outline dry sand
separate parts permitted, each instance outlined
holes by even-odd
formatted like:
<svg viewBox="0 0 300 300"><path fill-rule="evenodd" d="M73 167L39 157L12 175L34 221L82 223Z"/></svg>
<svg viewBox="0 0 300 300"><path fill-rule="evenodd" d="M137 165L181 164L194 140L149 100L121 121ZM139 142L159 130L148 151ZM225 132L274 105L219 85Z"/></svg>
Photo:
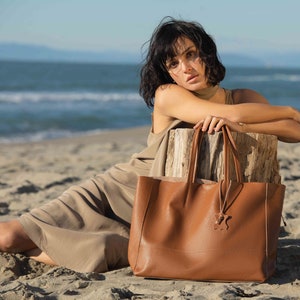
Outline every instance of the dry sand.
<svg viewBox="0 0 300 300"><path fill-rule="evenodd" d="M300 144L286 144L280 143L278 152L283 182L287 187L283 215L287 224L281 231L278 253L278 262L276 274L265 283L219 283L169 280L152 280L134 277L129 267L103 274L89 273L79 273L60 267L50 267L27 258L20 254L11 255L6 253L0 254L0 299L136 299L243 299L247 298L258 299L300 299ZM0 221L8 220L17 216L56 197L70 185L75 184L97 173L102 172L114 163L127 161L133 152L137 152L145 146L148 128L143 127L132 129L108 132L96 135L34 143L6 145L0 145Z"/></svg>

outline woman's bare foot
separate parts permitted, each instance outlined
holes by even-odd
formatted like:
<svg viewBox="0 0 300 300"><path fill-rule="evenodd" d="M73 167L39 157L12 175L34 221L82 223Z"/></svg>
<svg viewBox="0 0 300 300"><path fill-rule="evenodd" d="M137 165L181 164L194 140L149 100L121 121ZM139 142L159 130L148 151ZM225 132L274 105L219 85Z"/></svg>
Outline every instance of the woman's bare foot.
<svg viewBox="0 0 300 300"><path fill-rule="evenodd" d="M25 255L39 262L41 262L50 265L57 265L47 254L43 252L38 248L34 248L34 249L29 250L25 252Z"/></svg>

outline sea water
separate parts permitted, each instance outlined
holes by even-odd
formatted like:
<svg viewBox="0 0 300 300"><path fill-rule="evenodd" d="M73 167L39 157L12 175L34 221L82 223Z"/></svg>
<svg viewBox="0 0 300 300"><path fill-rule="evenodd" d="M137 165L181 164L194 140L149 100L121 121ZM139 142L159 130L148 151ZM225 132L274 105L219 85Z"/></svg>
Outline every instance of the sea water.
<svg viewBox="0 0 300 300"><path fill-rule="evenodd" d="M18 62L2 62L0 64L0 142L9 143L27 141L35 141L98 132L107 130L149 125L151 121L151 109L148 108L139 94L139 65L133 65L70 63ZM266 68L227 68L226 79L221 83L224 88L248 88L256 90L265 96L273 105L289 105L300 109L300 69Z"/></svg>

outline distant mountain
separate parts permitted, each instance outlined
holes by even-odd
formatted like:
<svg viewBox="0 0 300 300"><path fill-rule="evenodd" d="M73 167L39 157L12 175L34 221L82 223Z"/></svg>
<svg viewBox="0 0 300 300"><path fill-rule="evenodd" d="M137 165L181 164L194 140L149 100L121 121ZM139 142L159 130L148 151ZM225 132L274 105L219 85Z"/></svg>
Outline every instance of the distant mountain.
<svg viewBox="0 0 300 300"><path fill-rule="evenodd" d="M288 67L300 67L300 51L293 51L277 52L273 51L275 52L263 52L256 54L256 57L260 57L258 58L263 61L265 66L269 66Z"/></svg>
<svg viewBox="0 0 300 300"><path fill-rule="evenodd" d="M249 56L244 55L235 53L221 53L220 56L220 58L223 64L226 66L239 67L237 66L244 67L263 66L264 66L264 62L261 60L260 59Z"/></svg>
<svg viewBox="0 0 300 300"><path fill-rule="evenodd" d="M43 61L56 62L60 61L67 62L100 62L131 63L135 63L139 61L138 56L134 53L129 53L115 50L98 52L88 51L66 50L57 49L49 47L44 46L27 44L9 43L0 43L0 60L37 61Z"/></svg>
<svg viewBox="0 0 300 300"><path fill-rule="evenodd" d="M0 60L36 61L61 62L74 62L125 63L139 63L141 60L141 56L137 53L133 53L115 50L101 51L97 52L89 51L64 50L38 45L14 43L0 43ZM280 53L267 52L263 53L256 53L251 55L247 55L238 53L221 53L220 57L225 66L230 66L259 67L263 66L296 67L300 67L300 52L290 52Z"/></svg>

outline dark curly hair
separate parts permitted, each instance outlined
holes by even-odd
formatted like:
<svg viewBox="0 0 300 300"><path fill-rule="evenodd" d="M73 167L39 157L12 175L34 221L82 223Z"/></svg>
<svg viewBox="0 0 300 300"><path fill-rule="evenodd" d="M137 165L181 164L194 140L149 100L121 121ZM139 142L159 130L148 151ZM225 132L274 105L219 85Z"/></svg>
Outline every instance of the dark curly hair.
<svg viewBox="0 0 300 300"><path fill-rule="evenodd" d="M149 44L147 56L145 58L145 63L142 67L140 73L141 78L139 91L148 107L153 107L153 101L156 90L160 85L173 82L173 81L168 72L165 64L167 60L176 56L176 42L180 37L185 37L191 40L195 45L199 52L200 57L206 67L206 77L209 84L214 85L219 84L224 78L226 72L225 68L218 58L217 47L211 36L207 34L202 26L196 22L189 22L168 17L163 19L154 32L151 38L148 42Z"/></svg>

